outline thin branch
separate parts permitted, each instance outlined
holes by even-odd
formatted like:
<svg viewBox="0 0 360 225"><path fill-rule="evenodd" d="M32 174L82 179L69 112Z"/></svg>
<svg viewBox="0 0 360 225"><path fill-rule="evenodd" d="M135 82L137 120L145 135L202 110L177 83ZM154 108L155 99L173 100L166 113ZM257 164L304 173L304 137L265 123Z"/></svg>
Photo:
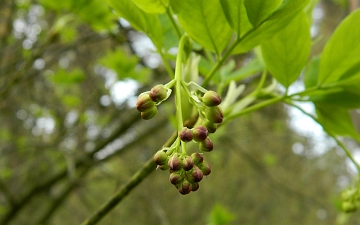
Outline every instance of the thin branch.
<svg viewBox="0 0 360 225"><path fill-rule="evenodd" d="M155 171L156 165L151 157L142 167L142 168L135 173L126 184L125 184L106 202L90 217L84 221L81 225L92 225L96 224L120 202L138 185L148 176L154 171ZM168 140L164 145L164 147L168 147L175 141L177 136L177 132L174 133ZM187 126L192 127L196 122L198 117L196 116L185 122Z"/></svg>
<svg viewBox="0 0 360 225"><path fill-rule="evenodd" d="M37 194L45 190L47 190L61 180L67 177L68 173L67 168L65 168L56 174L52 177L42 183L38 185L33 188L19 200L17 201L3 217L0 224L4 225L10 221L33 197ZM88 164L94 160L93 158L94 154L104 148L108 144L123 134L140 119L139 115L135 114L134 116L129 119L115 130L111 136L103 142L99 143L92 152L85 154L87 155L77 159L75 163L75 167L78 168L87 164Z"/></svg>

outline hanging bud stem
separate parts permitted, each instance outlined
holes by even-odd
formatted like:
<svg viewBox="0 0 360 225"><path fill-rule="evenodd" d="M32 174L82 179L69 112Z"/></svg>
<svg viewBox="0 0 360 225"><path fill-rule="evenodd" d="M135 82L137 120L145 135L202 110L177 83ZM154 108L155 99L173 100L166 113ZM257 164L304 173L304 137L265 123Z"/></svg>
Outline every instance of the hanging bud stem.
<svg viewBox="0 0 360 225"><path fill-rule="evenodd" d="M183 127L182 109L181 104L181 91L182 71L182 65L183 49L188 37L185 34L181 39L179 45L177 57L176 61L175 76L175 90L176 94L175 96L176 108L177 126L178 134L180 133ZM181 143L183 153L186 153L186 147L185 143Z"/></svg>

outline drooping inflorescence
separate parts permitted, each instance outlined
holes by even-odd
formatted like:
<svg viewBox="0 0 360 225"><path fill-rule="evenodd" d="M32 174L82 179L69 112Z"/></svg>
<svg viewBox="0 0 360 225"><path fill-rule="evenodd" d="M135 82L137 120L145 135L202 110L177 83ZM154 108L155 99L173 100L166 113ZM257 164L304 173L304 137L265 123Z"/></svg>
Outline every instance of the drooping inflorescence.
<svg viewBox="0 0 360 225"><path fill-rule="evenodd" d="M157 169L170 171L170 175L169 180L178 190L182 194L187 194L192 191L196 191L199 187L199 183L203 178L211 173L211 167L209 163L204 160L202 153L194 153L189 156L186 152L186 143L191 142L198 143L198 147L201 152L209 152L214 149L214 145L208 134L216 132L217 127L223 120L224 115L220 107L221 99L220 95L213 91L207 91L201 96L196 92L190 92L185 82L181 87L187 90L189 100L199 113L199 119L197 124L193 128L183 127L178 132L178 136L176 140L171 146L158 151L154 156L154 161L157 165ZM175 81L172 81L165 85L160 84L155 86L148 92L142 93L138 98L136 106L137 110L141 112L142 118L147 120L153 118L157 112L157 106L164 101L170 96L172 87ZM198 89L204 91L202 87Z"/></svg>

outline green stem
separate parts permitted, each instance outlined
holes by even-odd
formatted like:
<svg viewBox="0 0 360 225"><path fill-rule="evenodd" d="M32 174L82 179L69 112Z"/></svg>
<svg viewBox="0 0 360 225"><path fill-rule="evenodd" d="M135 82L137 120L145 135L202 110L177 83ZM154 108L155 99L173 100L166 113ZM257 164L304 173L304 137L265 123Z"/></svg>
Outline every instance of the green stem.
<svg viewBox="0 0 360 225"><path fill-rule="evenodd" d="M246 108L238 112L227 117L225 122L227 122L241 115L247 114L254 111L261 109L265 107L276 103L281 101L286 97L280 96L278 96L254 105Z"/></svg>
<svg viewBox="0 0 360 225"><path fill-rule="evenodd" d="M240 38L237 38L235 42L232 43L223 56L216 64L212 69L207 75L204 80L202 84L203 87L207 86L209 82L215 74L215 73L224 63L238 44L254 31L254 29L253 29L249 31L246 34Z"/></svg>
<svg viewBox="0 0 360 225"><path fill-rule="evenodd" d="M162 51L163 50L159 50L159 53L162 60L165 68L171 79L175 78L174 77L174 73L170 65Z"/></svg>
<svg viewBox="0 0 360 225"><path fill-rule="evenodd" d="M183 37L182 36L182 34L180 30L180 29L176 23L176 22L173 17L173 15L171 11L171 8L169 7L166 8L166 13L168 17L173 25L179 38Z"/></svg>
<svg viewBox="0 0 360 225"><path fill-rule="evenodd" d="M176 109L177 125L177 129L179 133L183 127L182 107L181 104L181 92L182 72L182 62L183 50L185 43L187 39L187 36L183 36L180 40L176 62L175 77L175 97Z"/></svg>
<svg viewBox="0 0 360 225"><path fill-rule="evenodd" d="M257 87L256 86L256 90L255 90L257 94L259 94L261 90L264 85L266 78L267 72L265 68L261 76L260 81Z"/></svg>
<svg viewBox="0 0 360 225"><path fill-rule="evenodd" d="M176 110L177 126L178 134L179 134L183 127L183 121L181 95L182 72L183 49L188 37L185 34L180 40L176 62L175 77L175 98ZM183 153L186 153L186 146L185 144L181 142L182 150Z"/></svg>
<svg viewBox="0 0 360 225"><path fill-rule="evenodd" d="M359 174L360 172L360 167L352 155L350 151L335 135L331 131L327 129L323 126L322 125L319 120L312 115L303 110L302 108L296 105L289 100L287 100L284 102L296 108L306 115L308 116L317 123L322 126L325 132L335 140L338 145L342 148L347 156L353 163L356 167L358 171Z"/></svg>

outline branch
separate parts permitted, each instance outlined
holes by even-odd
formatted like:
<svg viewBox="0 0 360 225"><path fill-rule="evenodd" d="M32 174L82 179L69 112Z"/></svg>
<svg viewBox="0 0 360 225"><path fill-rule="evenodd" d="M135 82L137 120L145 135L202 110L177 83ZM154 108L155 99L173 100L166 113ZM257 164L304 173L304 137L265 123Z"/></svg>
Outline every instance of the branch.
<svg viewBox="0 0 360 225"><path fill-rule="evenodd" d="M68 172L67 168L65 168L56 174L52 177L37 186L33 188L19 200L17 201L3 217L0 224L4 225L8 223L30 200L37 194L45 190L47 190L58 182L66 177ZM113 133L107 140L103 142L98 144L93 151L80 158L77 159L75 163L75 168L79 168L87 164L92 164L88 162L92 162L94 160L93 157L95 153L99 151L103 148L108 144L123 134L133 125L140 120L139 114L135 114L123 124L116 129Z"/></svg>
<svg viewBox="0 0 360 225"><path fill-rule="evenodd" d="M81 225L92 225L96 224L119 203L138 185L148 176L156 169L156 165L151 157L142 167L142 168L135 173L128 182L123 185L112 197L106 202L90 217L84 221ZM173 134L167 141L164 145L164 147L169 147L175 141L177 136L177 132L174 132ZM191 127L196 123L198 116L194 116L189 120L184 123L188 126Z"/></svg>

